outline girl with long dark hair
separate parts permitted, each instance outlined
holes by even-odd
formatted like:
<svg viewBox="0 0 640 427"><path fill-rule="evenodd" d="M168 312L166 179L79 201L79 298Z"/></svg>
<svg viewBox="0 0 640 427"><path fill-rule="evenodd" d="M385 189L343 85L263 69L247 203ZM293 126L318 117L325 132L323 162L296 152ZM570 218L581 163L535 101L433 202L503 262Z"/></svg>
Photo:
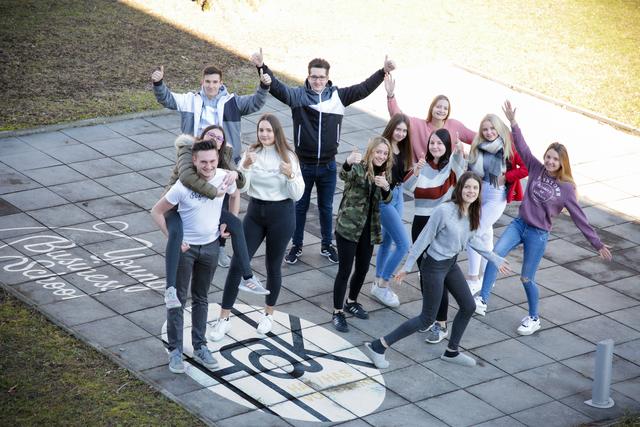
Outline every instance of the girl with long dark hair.
<svg viewBox="0 0 640 427"><path fill-rule="evenodd" d="M396 280L401 281L411 269L418 257L426 249L426 257L421 263L420 267L423 290L423 304L421 314L408 320L387 335L365 345L365 349L375 366L382 369L390 366L384 355L386 349L398 341L433 323L443 292L450 291L460 308L453 322L452 331L448 346L441 359L445 361L465 366L475 366L475 360L459 351L458 347L463 334L475 308L474 301L462 272L457 264L457 255L468 245L473 247L504 273L509 271L505 260L483 247L475 235L480 223L480 201L481 179L470 171L461 176L456 185L451 201L443 204L434 210L427 225L411 248L407 259L401 271L396 275Z"/></svg>

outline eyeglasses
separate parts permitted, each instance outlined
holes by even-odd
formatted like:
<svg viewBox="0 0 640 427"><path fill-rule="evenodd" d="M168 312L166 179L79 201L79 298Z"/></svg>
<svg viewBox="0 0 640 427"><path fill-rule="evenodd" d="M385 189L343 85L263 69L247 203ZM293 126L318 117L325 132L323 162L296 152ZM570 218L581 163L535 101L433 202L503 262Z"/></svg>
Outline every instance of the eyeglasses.
<svg viewBox="0 0 640 427"><path fill-rule="evenodd" d="M309 75L309 77L307 77L311 80L318 81L322 81L327 80L328 76L323 76Z"/></svg>
<svg viewBox="0 0 640 427"><path fill-rule="evenodd" d="M215 134L216 133L211 132L207 132L204 136L208 139L213 139L219 142L224 142L224 136Z"/></svg>

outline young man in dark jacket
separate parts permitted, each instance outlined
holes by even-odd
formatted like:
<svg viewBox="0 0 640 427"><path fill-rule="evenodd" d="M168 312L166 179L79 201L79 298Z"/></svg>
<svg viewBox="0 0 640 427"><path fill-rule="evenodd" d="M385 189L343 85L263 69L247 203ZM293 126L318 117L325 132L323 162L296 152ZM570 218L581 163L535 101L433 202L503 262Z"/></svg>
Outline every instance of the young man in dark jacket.
<svg viewBox="0 0 640 427"><path fill-rule="evenodd" d="M315 58L308 65L308 76L304 84L298 87L289 87L278 80L263 62L262 50L252 55L251 60L261 72L271 77L270 93L277 99L291 107L293 123L293 139L296 153L299 159L305 186L303 197L296 203L296 227L293 237L293 244L284 261L293 265L302 253L304 228L312 189L316 184L322 238L321 253L334 263L338 262L337 253L332 244L332 213L333 198L336 188L336 167L335 158L338 148L345 107L367 97L383 82L385 74L395 69L395 62L385 57L384 66L361 83L343 88L335 87L329 79L330 64L325 59Z"/></svg>

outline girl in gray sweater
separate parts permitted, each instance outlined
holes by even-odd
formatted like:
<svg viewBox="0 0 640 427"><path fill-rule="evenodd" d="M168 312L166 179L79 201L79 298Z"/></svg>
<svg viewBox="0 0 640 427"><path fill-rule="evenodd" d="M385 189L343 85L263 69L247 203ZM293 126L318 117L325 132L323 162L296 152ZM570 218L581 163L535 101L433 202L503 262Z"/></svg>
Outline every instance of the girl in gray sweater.
<svg viewBox="0 0 640 427"><path fill-rule="evenodd" d="M476 235L480 220L480 202L481 179L473 172L466 172L459 178L450 202L444 203L435 209L427 225L411 248L404 266L396 277L396 281L402 281L420 255L428 247L426 254L420 266L423 294L423 304L421 314L406 321L389 334L365 345L365 349L377 368L387 368L389 364L384 355L387 348L398 341L433 323L445 288L452 294L459 306L459 310L454 320L448 347L440 359L466 366L475 366L474 359L457 351L459 342L475 309L475 304L464 276L457 263L457 255L468 245L498 267L503 274L509 272L507 261L485 248Z"/></svg>

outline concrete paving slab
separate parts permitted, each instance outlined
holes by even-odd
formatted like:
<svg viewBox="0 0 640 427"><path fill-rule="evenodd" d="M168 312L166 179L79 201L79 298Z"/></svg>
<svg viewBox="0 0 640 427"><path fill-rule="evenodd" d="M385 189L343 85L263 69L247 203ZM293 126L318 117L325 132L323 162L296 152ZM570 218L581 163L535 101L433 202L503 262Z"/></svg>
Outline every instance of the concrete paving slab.
<svg viewBox="0 0 640 427"><path fill-rule="evenodd" d="M560 360L591 352L594 348L593 344L559 327L555 327L549 329L543 330L531 336L518 338L518 340L533 348L549 357L553 359Z"/></svg>
<svg viewBox="0 0 640 427"><path fill-rule="evenodd" d="M146 151L146 147L143 146L134 142L128 138L124 137L117 137L110 139L97 141L89 143L87 145L106 156L112 157L120 155L128 154L137 152Z"/></svg>
<svg viewBox="0 0 640 427"><path fill-rule="evenodd" d="M636 341L627 342L623 344L617 345L614 349L614 353L640 366L640 340L634 340Z"/></svg>
<svg viewBox="0 0 640 427"><path fill-rule="evenodd" d="M541 390L555 399L558 400L586 390L591 390L592 386L592 382L581 374L559 363L554 363L515 374L515 377L523 381L536 389Z"/></svg>
<svg viewBox="0 0 640 427"><path fill-rule="evenodd" d="M75 170L91 178L97 178L130 172L130 169L118 162L110 158L100 158L102 159L91 160L68 164Z"/></svg>
<svg viewBox="0 0 640 427"><path fill-rule="evenodd" d="M463 390L460 390L434 397L415 404L439 419L451 426L473 426L485 421L497 418L505 414L467 392ZM452 411L452 408L464 408L464 411Z"/></svg>
<svg viewBox="0 0 640 427"><path fill-rule="evenodd" d="M114 195L114 193L92 180L86 180L82 181L74 182L52 186L50 189L70 202L78 202L97 199Z"/></svg>
<svg viewBox="0 0 640 427"><path fill-rule="evenodd" d="M103 347L108 347L150 337L149 333L140 328L122 316L114 316L114 317L98 320L93 322L85 323L76 327L75 331L81 335L85 340Z"/></svg>
<svg viewBox="0 0 640 427"><path fill-rule="evenodd" d="M550 358L521 342L514 340L509 340L492 344L479 348L473 350L473 352L495 366L502 370L511 374L554 362Z"/></svg>
<svg viewBox="0 0 640 427"><path fill-rule="evenodd" d="M543 425L548 426L561 427L575 423L585 424L590 422L591 418L583 415L567 406L557 402L550 402L550 403L526 410L512 415L514 418L528 426L536 426Z"/></svg>
<svg viewBox="0 0 640 427"><path fill-rule="evenodd" d="M500 378L470 387L466 391L506 414L511 414L543 404L553 400L551 397L531 387L525 383L512 376Z"/></svg>
<svg viewBox="0 0 640 427"><path fill-rule="evenodd" d="M615 291L604 285L600 285L591 287L565 293L565 296L591 309L600 313L605 313L633 306L639 305L640 301Z"/></svg>
<svg viewBox="0 0 640 427"><path fill-rule="evenodd" d="M75 145L58 147L52 147L49 149L43 149L47 154L63 163L71 163L92 160L103 158L103 154L83 144L79 144Z"/></svg>
<svg viewBox="0 0 640 427"><path fill-rule="evenodd" d="M24 150L18 154L6 155L2 157L2 163L17 170L27 170L60 165L61 163L54 158L42 152L35 150Z"/></svg>
<svg viewBox="0 0 640 427"><path fill-rule="evenodd" d="M51 228L67 226L84 223L95 219L91 214L73 204L66 204L58 206L29 211L29 215L33 217L38 221L44 225Z"/></svg>
<svg viewBox="0 0 640 427"><path fill-rule="evenodd" d="M6 170L8 171L0 174L0 194L11 193L24 190L28 190L40 187L39 183L22 174L12 170ZM24 171L25 175L29 171Z"/></svg>
<svg viewBox="0 0 640 427"><path fill-rule="evenodd" d="M51 186L58 184L62 184L84 180L86 177L73 169L65 165L58 166L54 166L26 171L23 173L32 179L43 185ZM20 190L19 189L16 185L16 190ZM2 192L1 187L0 188L0 192Z"/></svg>
<svg viewBox="0 0 640 427"><path fill-rule="evenodd" d="M612 383L628 380L640 376L640 366L626 360L614 354L612 364ZM592 352L561 361L562 363L579 372L585 376L593 380L594 379L595 359L595 346Z"/></svg>
<svg viewBox="0 0 640 427"><path fill-rule="evenodd" d="M92 126L68 128L62 131L64 134L72 138L85 143L95 141L109 139L120 136L115 132L105 125L94 125Z"/></svg>
<svg viewBox="0 0 640 427"><path fill-rule="evenodd" d="M4 199L16 207L24 211L29 211L44 208L62 205L67 201L50 190L45 188L37 188L35 189L27 190L3 195Z"/></svg>
<svg viewBox="0 0 640 427"><path fill-rule="evenodd" d="M640 332L634 330L610 318L601 315L562 326L566 329L595 344L603 340L610 338L617 344L640 338Z"/></svg>
<svg viewBox="0 0 640 427"><path fill-rule="evenodd" d="M583 392L576 395L565 398L559 402L575 410L596 421L612 420L621 417L630 413L638 413L640 410L640 403L612 389L610 396L616 404L611 408L605 409L592 407L584 404L584 401L591 399L592 395L591 391Z"/></svg>
<svg viewBox="0 0 640 427"><path fill-rule="evenodd" d="M539 302L539 312L548 320L558 325L563 325L578 320L583 319L597 315L597 312L592 310L561 295L554 295L546 298L541 298ZM526 308L528 307L525 303L522 308Z"/></svg>
<svg viewBox="0 0 640 427"><path fill-rule="evenodd" d="M366 422L374 426L387 426L400 427L409 425L416 420L418 420L425 425L437 427L447 425L414 404L410 404L404 406L392 409L366 417L364 418Z"/></svg>

